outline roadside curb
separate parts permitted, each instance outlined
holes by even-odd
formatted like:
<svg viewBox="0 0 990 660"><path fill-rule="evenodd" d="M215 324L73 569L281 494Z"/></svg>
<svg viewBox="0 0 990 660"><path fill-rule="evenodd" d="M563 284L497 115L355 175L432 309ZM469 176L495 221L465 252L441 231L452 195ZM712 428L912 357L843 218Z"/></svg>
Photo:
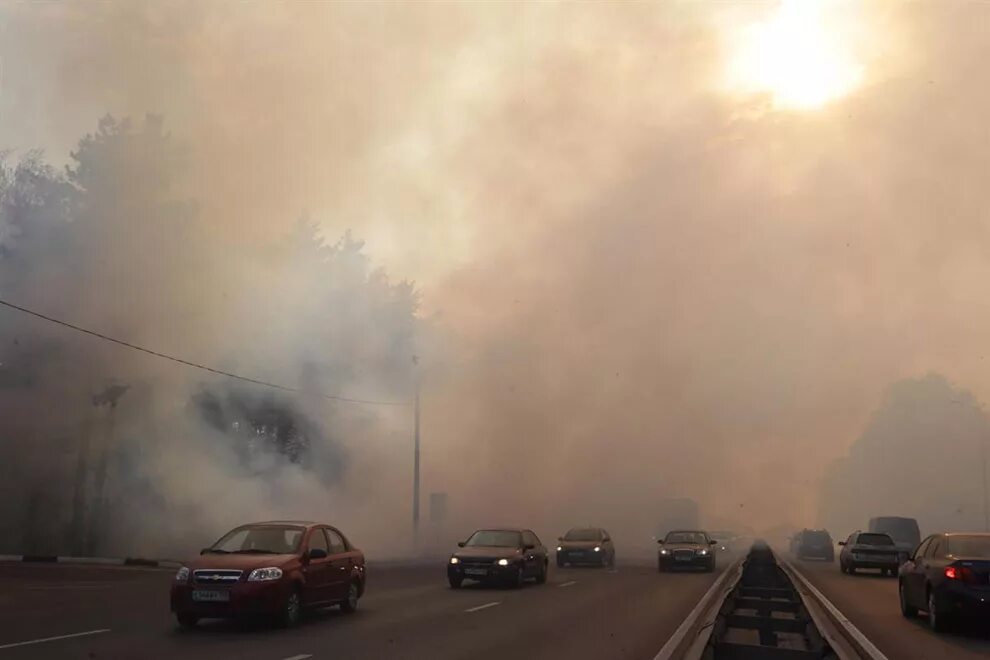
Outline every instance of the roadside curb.
<svg viewBox="0 0 990 660"><path fill-rule="evenodd" d="M117 558L87 557L80 557L49 555L0 555L0 562L43 563L58 563L84 565L128 566L154 568L178 568L182 565L179 561L150 559L137 557Z"/></svg>
<svg viewBox="0 0 990 660"><path fill-rule="evenodd" d="M774 552L778 562L792 580L804 597L814 601L827 618L830 625L861 658L867 658L871 660L888 660L887 656L880 651L875 645L790 562L778 553ZM809 613L814 614L809 607Z"/></svg>

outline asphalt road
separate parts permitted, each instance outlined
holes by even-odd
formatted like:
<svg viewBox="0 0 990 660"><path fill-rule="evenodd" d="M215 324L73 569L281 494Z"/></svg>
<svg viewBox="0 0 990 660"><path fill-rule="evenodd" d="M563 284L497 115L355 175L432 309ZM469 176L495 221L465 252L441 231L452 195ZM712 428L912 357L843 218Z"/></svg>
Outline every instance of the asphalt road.
<svg viewBox="0 0 990 660"><path fill-rule="evenodd" d="M87 567L58 564L0 564L0 660L53 658L76 659L235 658L239 660L418 658L437 660L460 658L538 658L652 659L713 582L718 573L658 573L654 565L619 565L616 569L552 568L547 585L528 585L519 590L473 586L451 591L446 584L444 566L402 567L369 566L369 585L357 613L346 616L335 608L314 613L290 631L211 620L190 631L178 629L168 609L168 590L174 571L120 567ZM89 634L46 641L36 641L78 633Z"/></svg>
<svg viewBox="0 0 990 660"><path fill-rule="evenodd" d="M990 657L990 625L964 627L955 632L947 634L936 634L931 631L923 614L913 619L905 619L900 613L897 590L898 580L893 577L880 577L876 571L861 571L855 575L845 575L840 572L837 563L791 560L793 565L815 586L882 652L891 660L940 659L965 660Z"/></svg>

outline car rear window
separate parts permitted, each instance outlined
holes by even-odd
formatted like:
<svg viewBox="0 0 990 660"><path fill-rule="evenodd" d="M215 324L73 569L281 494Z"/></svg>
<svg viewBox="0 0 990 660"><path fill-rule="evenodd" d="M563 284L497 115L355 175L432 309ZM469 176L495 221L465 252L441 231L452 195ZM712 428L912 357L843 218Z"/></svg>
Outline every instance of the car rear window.
<svg viewBox="0 0 990 660"><path fill-rule="evenodd" d="M948 536L948 554L959 557L990 558L990 536Z"/></svg>
<svg viewBox="0 0 990 660"><path fill-rule="evenodd" d="M831 539L827 532L815 531L805 532L804 538L805 542L815 544L831 544Z"/></svg>
<svg viewBox="0 0 990 660"><path fill-rule="evenodd" d="M862 545L887 546L891 546L895 545L893 539L889 536L885 534L868 533L860 534L856 542Z"/></svg>

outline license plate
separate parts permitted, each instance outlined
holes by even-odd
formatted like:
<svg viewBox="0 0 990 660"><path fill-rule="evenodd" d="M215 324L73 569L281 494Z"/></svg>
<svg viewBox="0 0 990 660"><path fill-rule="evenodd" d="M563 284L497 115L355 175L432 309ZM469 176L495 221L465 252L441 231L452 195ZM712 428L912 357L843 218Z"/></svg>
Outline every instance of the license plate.
<svg viewBox="0 0 990 660"><path fill-rule="evenodd" d="M692 557L688 556L675 556L675 560L678 561L691 561Z"/></svg>
<svg viewBox="0 0 990 660"><path fill-rule="evenodd" d="M465 575L483 576L488 574L486 569L473 569L469 568L464 571Z"/></svg>
<svg viewBox="0 0 990 660"><path fill-rule="evenodd" d="M229 602L230 598L230 594L229 591L210 590L194 590L192 593L192 600L199 602Z"/></svg>

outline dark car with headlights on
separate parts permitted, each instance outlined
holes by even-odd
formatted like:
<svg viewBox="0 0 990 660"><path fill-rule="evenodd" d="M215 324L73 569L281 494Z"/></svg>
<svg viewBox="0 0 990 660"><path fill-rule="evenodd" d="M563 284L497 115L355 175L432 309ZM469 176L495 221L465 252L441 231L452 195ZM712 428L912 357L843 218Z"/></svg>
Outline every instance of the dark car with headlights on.
<svg viewBox="0 0 990 660"><path fill-rule="evenodd" d="M452 589L460 588L464 580L473 580L485 583L500 583L520 587L526 579L533 579L540 584L546 582L548 567L548 552L536 534L527 529L482 529L474 532L466 541L458 543L458 550L451 555L447 565L448 580Z"/></svg>
<svg viewBox="0 0 990 660"><path fill-rule="evenodd" d="M693 568L700 567L709 573L715 570L715 547L717 542L709 537L705 531L687 530L686 531L670 531L663 540L657 541L661 546L658 552L658 571L664 572L674 568Z"/></svg>
<svg viewBox="0 0 990 660"><path fill-rule="evenodd" d="M902 555L892 538L887 534L857 531L850 535L846 541L838 542L843 548L839 556L840 572L854 574L860 569L879 569L881 575L896 575L901 562Z"/></svg>
<svg viewBox="0 0 990 660"><path fill-rule="evenodd" d="M337 605L345 612L353 612L364 592L366 579L364 555L336 528L322 523L273 521L244 525L229 532L211 546L201 551L200 557L187 563L178 570L171 586L171 609L183 627L193 627L202 618L244 618L254 616L265 616L284 626L291 626L297 622L303 609Z"/></svg>
<svg viewBox="0 0 990 660"><path fill-rule="evenodd" d="M834 543L828 531L822 530L804 529L793 538L792 547L792 553L799 559L816 559L834 562L835 558Z"/></svg>
<svg viewBox="0 0 990 660"><path fill-rule="evenodd" d="M556 549L556 559L558 567L570 565L614 566L615 554L614 543L606 530L599 528L574 528L558 539L558 545Z"/></svg>
<svg viewBox="0 0 990 660"><path fill-rule="evenodd" d="M906 617L915 617L920 609L927 612L930 627L937 632L945 631L956 621L968 619L981 622L985 627L990 618L990 533L941 533L927 537L899 569L899 595L902 614Z"/></svg>

